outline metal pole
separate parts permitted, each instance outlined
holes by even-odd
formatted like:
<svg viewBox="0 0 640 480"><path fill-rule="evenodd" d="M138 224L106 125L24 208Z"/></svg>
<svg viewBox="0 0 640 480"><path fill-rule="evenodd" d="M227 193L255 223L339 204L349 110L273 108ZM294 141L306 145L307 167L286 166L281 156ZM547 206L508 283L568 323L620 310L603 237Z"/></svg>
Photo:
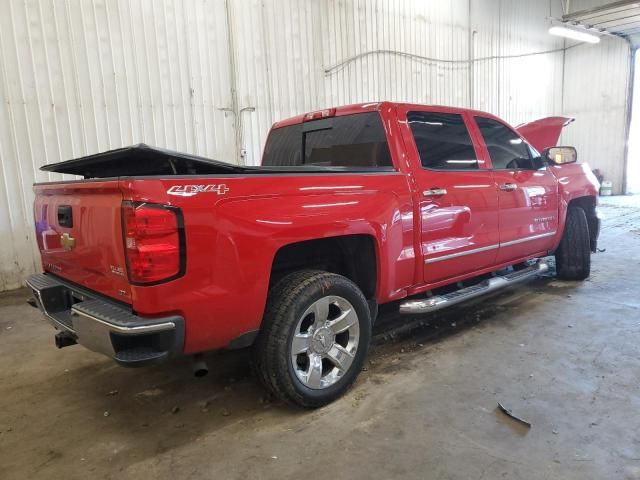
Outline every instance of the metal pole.
<svg viewBox="0 0 640 480"><path fill-rule="evenodd" d="M636 50L629 39L626 39L630 49L629 64L629 70L627 92L625 135L625 140L623 160L622 187L622 194L626 194L628 185L628 166L629 144L629 140L631 132L631 126L633 110L635 71L635 63Z"/></svg>
<svg viewBox="0 0 640 480"><path fill-rule="evenodd" d="M242 146L242 123L240 117L237 87L235 51L232 16L230 2L229 0L225 0L225 8L228 43L228 49L230 76L231 104L231 109L233 117L233 121L235 141L235 155L237 164L244 165L244 159L241 154Z"/></svg>

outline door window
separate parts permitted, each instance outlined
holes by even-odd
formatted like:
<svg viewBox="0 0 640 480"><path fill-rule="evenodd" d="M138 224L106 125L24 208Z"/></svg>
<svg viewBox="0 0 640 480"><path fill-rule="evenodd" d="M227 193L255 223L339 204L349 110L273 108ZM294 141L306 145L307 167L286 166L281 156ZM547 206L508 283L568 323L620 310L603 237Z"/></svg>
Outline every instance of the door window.
<svg viewBox="0 0 640 480"><path fill-rule="evenodd" d="M494 170L506 170L535 169L539 168L536 161L532 157L528 146L515 132L499 122L489 118L483 117L475 117L478 126L482 134L490 156Z"/></svg>
<svg viewBox="0 0 640 480"><path fill-rule="evenodd" d="M411 129L420 158L421 163L424 168L439 170L479 170L479 165L471 139L461 114L413 111L407 113L407 119Z"/></svg>

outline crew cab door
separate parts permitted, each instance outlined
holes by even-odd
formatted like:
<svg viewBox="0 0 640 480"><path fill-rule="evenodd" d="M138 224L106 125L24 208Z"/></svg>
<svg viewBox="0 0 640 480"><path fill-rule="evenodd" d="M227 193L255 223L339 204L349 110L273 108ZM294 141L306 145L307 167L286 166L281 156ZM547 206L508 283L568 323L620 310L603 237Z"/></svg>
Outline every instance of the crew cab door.
<svg viewBox="0 0 640 480"><path fill-rule="evenodd" d="M490 266L495 262L499 241L497 210L498 206L498 196L491 172L487 169L475 148L468 124L473 120L466 114L452 109L427 107L405 106L397 109L410 170L410 178L413 183L415 209L419 224L418 231L424 283L436 283Z"/></svg>
<svg viewBox="0 0 640 480"><path fill-rule="evenodd" d="M499 201L500 246L496 263L502 263L545 252L552 248L558 225L558 188L556 178L542 162L536 152L511 128L497 119L478 115L474 118L483 144L483 157L491 166Z"/></svg>

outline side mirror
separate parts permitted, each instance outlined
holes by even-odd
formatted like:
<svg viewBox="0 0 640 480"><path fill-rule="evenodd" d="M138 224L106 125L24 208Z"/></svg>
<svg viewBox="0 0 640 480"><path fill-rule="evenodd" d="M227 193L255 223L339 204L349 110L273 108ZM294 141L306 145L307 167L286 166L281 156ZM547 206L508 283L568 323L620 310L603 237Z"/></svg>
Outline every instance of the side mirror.
<svg viewBox="0 0 640 480"><path fill-rule="evenodd" d="M551 164L556 165L561 165L565 164L574 163L577 161L577 152L574 147L566 146L558 146L545 149L542 154L543 159Z"/></svg>

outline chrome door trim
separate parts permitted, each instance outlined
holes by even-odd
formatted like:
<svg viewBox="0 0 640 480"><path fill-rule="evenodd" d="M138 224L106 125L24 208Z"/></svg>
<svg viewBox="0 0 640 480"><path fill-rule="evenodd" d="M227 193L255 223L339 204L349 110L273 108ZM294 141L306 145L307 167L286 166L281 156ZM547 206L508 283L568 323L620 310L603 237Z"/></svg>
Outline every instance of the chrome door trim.
<svg viewBox="0 0 640 480"><path fill-rule="evenodd" d="M553 236L555 236L557 232L554 231L522 238L510 241L469 250L454 253L433 258L428 258L424 260L424 264L429 264L473 254L487 251L503 247L505 247L536 240Z"/></svg>
<svg viewBox="0 0 640 480"><path fill-rule="evenodd" d="M501 243L500 246L503 247L514 245L526 242L540 239L548 237L555 236L557 232L553 231L554 232L549 232L532 236L522 238Z"/></svg>
<svg viewBox="0 0 640 480"><path fill-rule="evenodd" d="M499 248L500 244L491 245L478 248L450 254L432 258L425 259L425 263L428 264L459 257L491 250Z"/></svg>

